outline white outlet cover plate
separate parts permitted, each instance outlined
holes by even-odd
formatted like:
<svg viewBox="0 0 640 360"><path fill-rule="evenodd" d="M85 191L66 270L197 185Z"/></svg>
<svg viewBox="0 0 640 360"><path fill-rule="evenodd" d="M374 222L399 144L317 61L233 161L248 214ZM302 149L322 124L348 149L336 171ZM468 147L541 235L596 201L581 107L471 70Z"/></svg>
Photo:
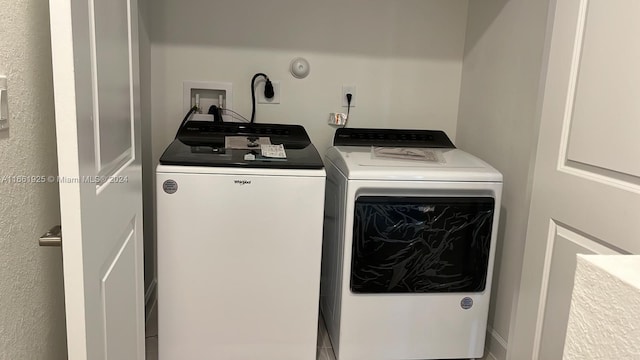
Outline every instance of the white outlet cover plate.
<svg viewBox="0 0 640 360"><path fill-rule="evenodd" d="M330 125L339 126L343 126L346 124L347 120L347 115L344 113L330 113L328 123Z"/></svg>
<svg viewBox="0 0 640 360"><path fill-rule="evenodd" d="M8 107L8 99L7 84L7 80L6 76L0 76L0 131L4 131L9 129L8 118L9 120Z"/></svg>
<svg viewBox="0 0 640 360"><path fill-rule="evenodd" d="M264 88L267 81L260 81L256 83L256 95L257 103L262 104L280 104L281 98L281 90L280 81L272 81L274 92L274 97L268 100L264 95Z"/></svg>
<svg viewBox="0 0 640 360"><path fill-rule="evenodd" d="M341 98L342 102L342 107L348 107L348 103L346 97L347 92L352 94L351 106L352 108L356 106L356 101L357 97L356 92L356 85L343 85L342 88Z"/></svg>

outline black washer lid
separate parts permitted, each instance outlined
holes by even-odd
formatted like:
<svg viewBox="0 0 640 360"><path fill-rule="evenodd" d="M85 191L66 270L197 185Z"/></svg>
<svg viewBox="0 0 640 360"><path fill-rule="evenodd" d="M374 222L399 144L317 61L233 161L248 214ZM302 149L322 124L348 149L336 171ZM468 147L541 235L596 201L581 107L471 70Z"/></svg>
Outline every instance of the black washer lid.
<svg viewBox="0 0 640 360"><path fill-rule="evenodd" d="M178 136L167 148L160 158L160 164L167 165L225 167L268 168L293 169L320 169L324 168L322 160L303 127L299 125L232 123L215 123L208 121L190 121L178 131ZM269 137L272 144L280 144L284 146L287 158L283 159L264 158L259 155L259 150L235 149L225 149L225 136ZM248 160L244 157L248 154L255 155L256 160Z"/></svg>
<svg viewBox="0 0 640 360"><path fill-rule="evenodd" d="M247 136L270 137L273 144L284 144L286 148L304 148L311 142L304 128L300 125L256 123L242 123L232 122L216 123L209 121L189 121L178 131L177 138L185 143L210 144L218 144L224 147L225 139L226 136Z"/></svg>
<svg viewBox="0 0 640 360"><path fill-rule="evenodd" d="M456 148L444 131L436 130L420 130L398 129L382 129L360 128L340 128L336 130L333 143L334 146L369 146L392 147L436 148Z"/></svg>

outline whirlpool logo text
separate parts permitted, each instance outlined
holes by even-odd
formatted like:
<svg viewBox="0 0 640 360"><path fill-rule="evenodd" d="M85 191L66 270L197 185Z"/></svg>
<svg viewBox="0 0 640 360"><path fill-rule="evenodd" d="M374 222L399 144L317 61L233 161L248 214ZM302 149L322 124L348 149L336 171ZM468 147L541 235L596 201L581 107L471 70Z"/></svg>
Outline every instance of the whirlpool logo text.
<svg viewBox="0 0 640 360"><path fill-rule="evenodd" d="M234 180L234 183L242 186L245 185L251 184L251 181L249 180Z"/></svg>

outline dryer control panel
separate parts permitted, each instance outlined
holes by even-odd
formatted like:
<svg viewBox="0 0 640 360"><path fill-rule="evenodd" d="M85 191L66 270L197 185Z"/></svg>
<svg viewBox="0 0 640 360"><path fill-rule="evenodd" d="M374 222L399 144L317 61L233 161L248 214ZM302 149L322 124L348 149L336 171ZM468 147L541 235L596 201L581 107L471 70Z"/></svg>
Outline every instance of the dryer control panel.
<svg viewBox="0 0 640 360"><path fill-rule="evenodd" d="M340 128L336 130L333 143L334 146L368 146L391 147L437 148L456 148L444 131L434 130L387 129L355 128Z"/></svg>

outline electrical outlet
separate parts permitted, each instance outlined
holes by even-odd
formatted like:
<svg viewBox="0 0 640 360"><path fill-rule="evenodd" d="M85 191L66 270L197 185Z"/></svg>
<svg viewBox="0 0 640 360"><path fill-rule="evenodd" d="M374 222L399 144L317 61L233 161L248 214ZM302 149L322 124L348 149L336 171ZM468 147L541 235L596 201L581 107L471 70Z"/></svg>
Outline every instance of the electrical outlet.
<svg viewBox="0 0 640 360"><path fill-rule="evenodd" d="M347 119L347 115L344 113L330 113L328 124L338 126L344 126L346 123Z"/></svg>
<svg viewBox="0 0 640 360"><path fill-rule="evenodd" d="M256 89L256 93L257 103L262 104L280 104L281 90L280 81L275 81L271 80L274 91L274 95L272 99L267 99L264 95L264 90L266 81L261 81L257 83Z"/></svg>
<svg viewBox="0 0 640 360"><path fill-rule="evenodd" d="M357 100L356 91L356 85L343 85L342 88L342 92L341 96L342 102L342 107L348 107L348 102L346 96L348 93L352 94L351 104L351 108L356 106L356 98Z"/></svg>

